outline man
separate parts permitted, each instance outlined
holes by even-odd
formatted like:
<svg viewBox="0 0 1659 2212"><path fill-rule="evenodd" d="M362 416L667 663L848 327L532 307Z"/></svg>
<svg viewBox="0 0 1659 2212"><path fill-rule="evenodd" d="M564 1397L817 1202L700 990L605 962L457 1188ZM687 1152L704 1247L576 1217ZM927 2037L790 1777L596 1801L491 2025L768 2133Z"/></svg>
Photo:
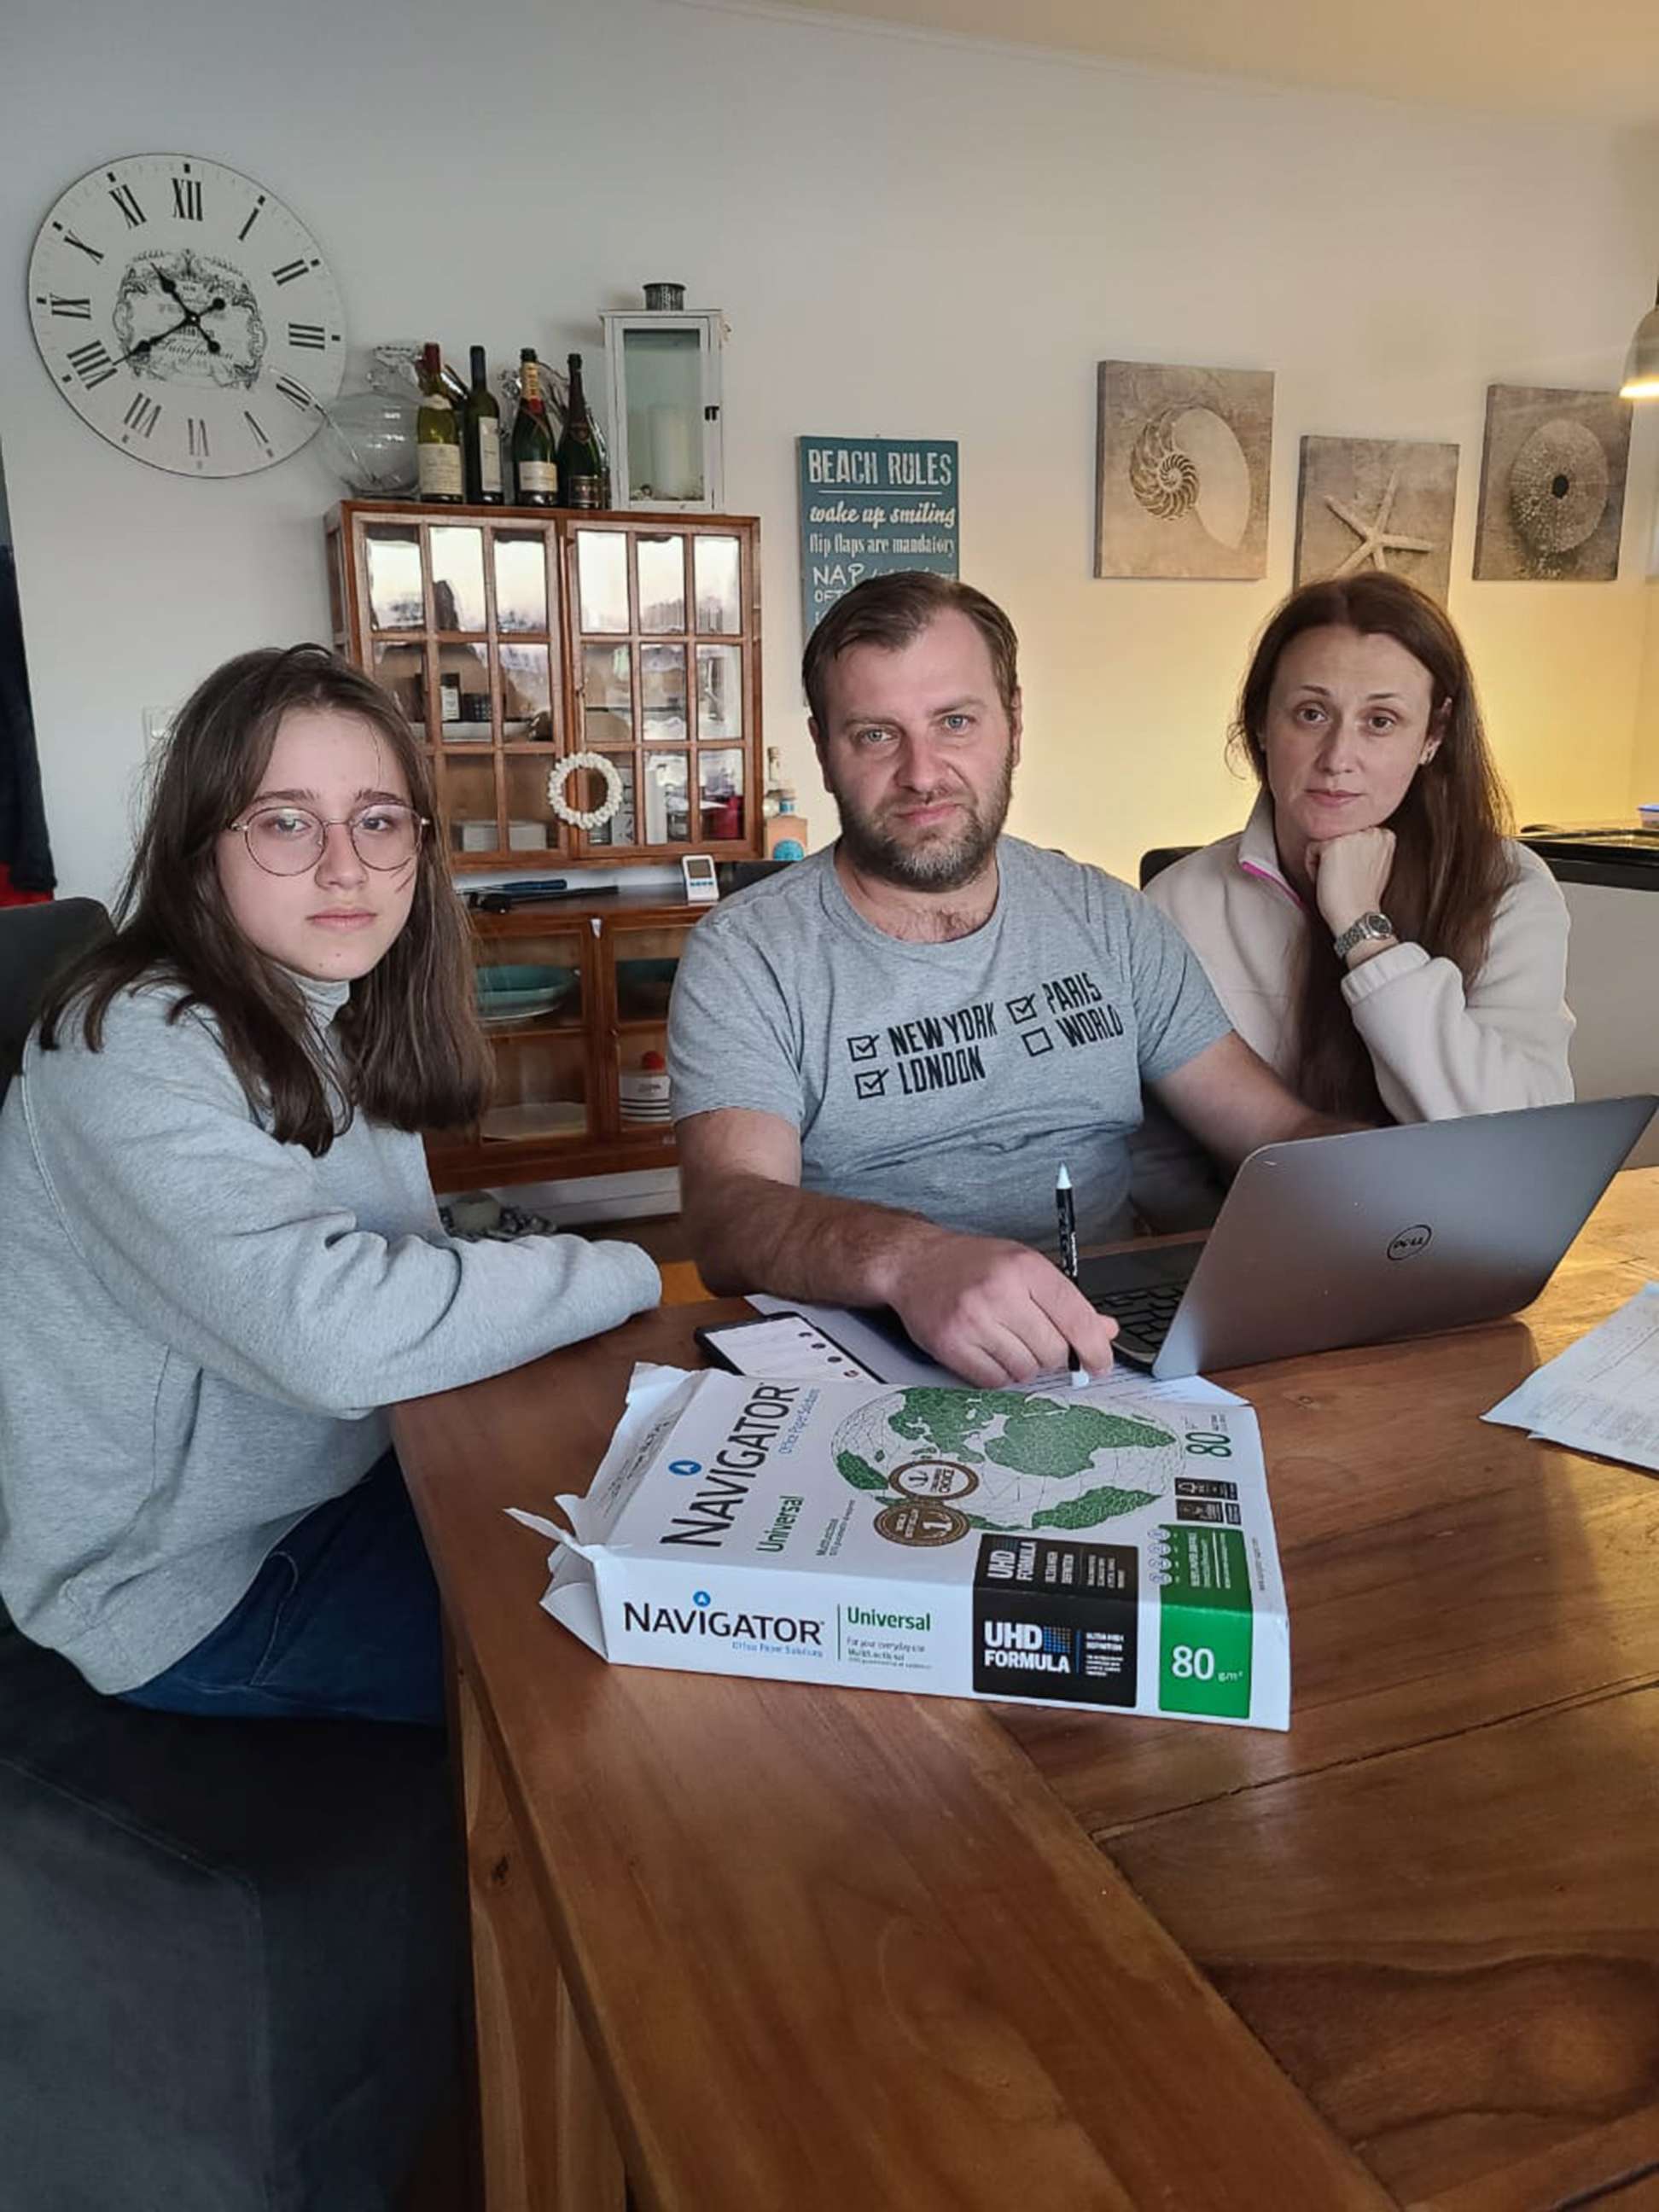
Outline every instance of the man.
<svg viewBox="0 0 1659 2212"><path fill-rule="evenodd" d="M1212 1152L1233 1166L1262 1143L1328 1132L1231 1030L1195 957L1152 904L1103 872L1002 835L1023 734L1015 634L1005 613L984 595L952 580L910 572L866 580L836 604L808 641L802 672L823 778L841 811L840 842L714 909L688 941L672 1004L669 1047L685 1214L696 1261L711 1288L895 1309L916 1341L969 1382L994 1387L1064 1367L1071 1347L1088 1370L1109 1368L1115 1331L1054 1265L1055 1171L1068 1166L1085 1243L1129 1234L1127 1138L1140 1122L1142 1083Z"/></svg>

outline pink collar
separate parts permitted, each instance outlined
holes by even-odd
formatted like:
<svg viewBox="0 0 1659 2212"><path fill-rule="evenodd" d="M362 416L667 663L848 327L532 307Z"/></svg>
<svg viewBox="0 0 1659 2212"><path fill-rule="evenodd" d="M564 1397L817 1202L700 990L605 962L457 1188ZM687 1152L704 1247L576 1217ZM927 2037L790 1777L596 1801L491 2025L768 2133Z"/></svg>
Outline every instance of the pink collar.
<svg viewBox="0 0 1659 2212"><path fill-rule="evenodd" d="M1306 912L1305 902L1285 874L1278 855L1273 825L1273 810L1271 794L1264 788L1260 793L1240 838L1237 859L1241 871L1262 882L1290 901L1301 912Z"/></svg>

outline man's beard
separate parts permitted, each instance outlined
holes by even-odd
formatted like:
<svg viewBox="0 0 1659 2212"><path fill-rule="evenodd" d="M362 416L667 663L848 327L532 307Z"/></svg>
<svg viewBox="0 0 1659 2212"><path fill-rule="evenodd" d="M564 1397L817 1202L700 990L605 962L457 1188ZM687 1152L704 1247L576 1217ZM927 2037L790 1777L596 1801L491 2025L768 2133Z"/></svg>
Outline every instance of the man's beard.
<svg viewBox="0 0 1659 2212"><path fill-rule="evenodd" d="M882 828L879 819L861 811L833 782L830 788L841 813L841 840L848 860L860 872L906 890L939 892L959 889L980 873L1001 834L1011 801L1014 762L1012 744L1009 746L1000 781L981 805L969 793L953 791L941 794L964 808L961 826L953 832L927 832L916 844L905 843L896 832ZM918 793L910 803L927 801Z"/></svg>

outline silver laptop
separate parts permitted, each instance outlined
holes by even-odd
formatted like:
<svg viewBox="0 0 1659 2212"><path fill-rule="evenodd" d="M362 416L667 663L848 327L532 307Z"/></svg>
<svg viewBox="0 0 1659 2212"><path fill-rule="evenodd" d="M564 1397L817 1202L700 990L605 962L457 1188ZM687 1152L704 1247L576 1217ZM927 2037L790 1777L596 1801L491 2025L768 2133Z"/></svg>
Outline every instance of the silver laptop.
<svg viewBox="0 0 1659 2212"><path fill-rule="evenodd" d="M1388 1127L1263 1146L1243 1162L1210 1233L1202 1242L1121 1252L1082 1261L1078 1280L1094 1305L1120 1320L1119 1356L1163 1379L1468 1325L1517 1312L1540 1292L1658 1106L1659 1097L1644 1095Z"/></svg>

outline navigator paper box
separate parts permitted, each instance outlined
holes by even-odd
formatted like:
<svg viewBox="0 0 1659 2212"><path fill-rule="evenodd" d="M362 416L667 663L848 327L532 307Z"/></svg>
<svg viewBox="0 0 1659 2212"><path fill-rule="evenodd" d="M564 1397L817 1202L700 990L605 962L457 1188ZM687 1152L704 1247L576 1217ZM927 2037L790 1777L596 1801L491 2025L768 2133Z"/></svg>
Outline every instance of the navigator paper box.
<svg viewBox="0 0 1659 2212"><path fill-rule="evenodd" d="M574 1533L532 1522L557 1540L544 1607L611 1662L1287 1727L1290 1640L1256 1423L1249 1407L1061 1386L1016 1391L755 1380L725 1373L637 1367L625 1413L587 1497L560 1498Z"/></svg>

